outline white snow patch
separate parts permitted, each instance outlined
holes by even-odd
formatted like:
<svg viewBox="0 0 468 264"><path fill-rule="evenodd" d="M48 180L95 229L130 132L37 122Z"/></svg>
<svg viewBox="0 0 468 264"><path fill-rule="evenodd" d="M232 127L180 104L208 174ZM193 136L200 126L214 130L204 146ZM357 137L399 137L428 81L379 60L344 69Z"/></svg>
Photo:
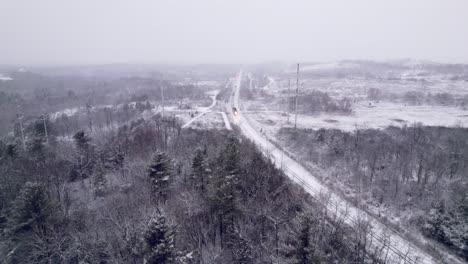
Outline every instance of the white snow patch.
<svg viewBox="0 0 468 264"><path fill-rule="evenodd" d="M196 85L203 86L218 86L219 84L219 82L218 81L214 81L211 80L207 81L199 81L195 83Z"/></svg>
<svg viewBox="0 0 468 264"><path fill-rule="evenodd" d="M71 116L75 114L80 110L84 108L82 107L76 107L72 108L68 108L51 114L50 117L53 121L54 120L60 117L64 114L68 116Z"/></svg>
<svg viewBox="0 0 468 264"><path fill-rule="evenodd" d="M11 77L2 75L1 73L0 76L0 81L9 81L13 80Z"/></svg>
<svg viewBox="0 0 468 264"><path fill-rule="evenodd" d="M348 69L358 67L358 65L354 63L336 62L333 62L329 63L322 63L318 64L308 65L301 67L301 71L317 71L324 70L343 69Z"/></svg>
<svg viewBox="0 0 468 264"><path fill-rule="evenodd" d="M201 113L193 118L193 119L183 125L182 128L184 128L189 127L191 123L192 123L202 116L212 108L215 106L217 101L216 98L219 92L217 89L216 91L212 91L211 97L212 101L212 103L210 106L201 109Z"/></svg>

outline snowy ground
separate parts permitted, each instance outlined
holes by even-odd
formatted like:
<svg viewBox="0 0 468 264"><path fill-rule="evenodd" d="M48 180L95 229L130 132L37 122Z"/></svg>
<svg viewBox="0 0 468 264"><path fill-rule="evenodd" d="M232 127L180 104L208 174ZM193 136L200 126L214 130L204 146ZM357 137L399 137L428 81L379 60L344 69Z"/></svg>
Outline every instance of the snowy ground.
<svg viewBox="0 0 468 264"><path fill-rule="evenodd" d="M412 125L416 123L431 126L444 126L451 127L455 126L468 127L468 110L464 110L456 107L432 106L427 105L415 106L406 106L402 104L386 102L374 103L370 106L368 101L363 101L354 105L353 113L349 115L326 113L312 115L298 114L297 126L300 128L308 128L313 129L326 128L340 129L346 131L352 131L358 128L371 128L382 129L391 126L395 126ZM287 114L285 111L271 110L267 110L265 104L245 103L246 107L250 117L262 124L267 129L272 129L277 131L282 127L292 126L294 119L294 113L289 116L290 124L287 123Z"/></svg>
<svg viewBox="0 0 468 264"><path fill-rule="evenodd" d="M210 94L212 101L211 105L205 108L203 108L199 109L201 113L197 115L189 121L182 126L182 128L185 128L190 126L190 125L201 117L212 108L215 106L217 101L216 98L219 92L219 91L215 90L217 91L211 91Z"/></svg>
<svg viewBox="0 0 468 264"><path fill-rule="evenodd" d="M463 97L468 95L468 81L458 69L453 72L447 71L436 71L428 66L435 65L426 62L410 61L406 61L393 68L384 67L371 64L371 65L349 62L318 63L305 65L301 65L300 74L300 83L299 92L309 92L313 90L326 92L331 96L339 97L346 96L354 99L365 98L369 89L376 89L387 95L392 94L401 94L411 91L417 91L425 94L450 93L457 97ZM283 76L268 76L275 80L275 84L267 87L270 92L276 95L287 92L288 82L290 79L293 91L295 88L295 78L296 66L292 65L284 70Z"/></svg>
<svg viewBox="0 0 468 264"><path fill-rule="evenodd" d="M1 73L0 76L0 81L9 81L13 80L11 77L2 75Z"/></svg>
<svg viewBox="0 0 468 264"><path fill-rule="evenodd" d="M196 120L195 121L190 123L187 127L198 129L221 129L225 128L225 124L222 116L221 113L217 112L207 112L203 114L203 117Z"/></svg>
<svg viewBox="0 0 468 264"><path fill-rule="evenodd" d="M302 113L298 115L297 127L314 129L325 128L333 128L351 131L357 128L384 128L390 126L400 126L418 123L431 126L446 126L451 127L455 126L468 127L468 109L458 106L424 105L409 105L402 102L385 100L375 101L366 100L369 89L376 88L387 94L403 94L410 91L418 91L424 94L449 93L456 98L462 98L468 95L468 82L461 80L452 80L449 75L424 75L425 79L421 81L405 80L404 76L417 77L422 73L417 68L399 73L399 79L360 78L356 77L343 78L321 77L314 78L308 77L301 77L299 94L305 94L314 91L320 91L328 93L332 98L340 98L347 97L352 99L352 114L345 115L338 113ZM291 87L288 88L288 79L268 76L269 83L261 88L262 92L257 95L251 100L243 100L241 106L248 112L250 117L264 125L267 130L272 129L276 131L281 127L288 126L287 119L287 97L294 97L295 81L291 80ZM356 66L351 63L332 63L330 64L315 64L304 67L303 71L327 70L341 68L351 68ZM292 112L289 118L294 123L294 116Z"/></svg>
<svg viewBox="0 0 468 264"><path fill-rule="evenodd" d="M468 83L464 81L454 81L438 78L423 81L399 80L386 80L355 78L346 78L342 79L332 78L321 78L319 79L307 79L301 80L301 91L305 92L308 91L315 90L327 92L332 96L338 96L336 97L347 96L353 98L365 98L369 89L374 88L378 89L385 93L400 94L411 91L419 91L425 93L441 93L448 92L462 96L468 95ZM281 80L281 86L287 88L287 80Z"/></svg>
<svg viewBox="0 0 468 264"><path fill-rule="evenodd" d="M207 129L216 128L220 129L225 128L231 131L232 127L226 115L223 111L225 103L223 102L218 102L217 97L219 93L219 90L214 90L206 93L210 95L212 100L212 104L205 108L199 108L200 112L195 115L190 119L188 121L184 121L182 128L200 128ZM225 86L229 86L229 82L228 84Z"/></svg>
<svg viewBox="0 0 468 264"><path fill-rule="evenodd" d="M224 102L220 102L215 99L219 91L216 90L207 92L207 93L212 99L211 105L207 107L205 106L197 106L195 102L191 109L182 109L177 105L168 105L164 106L164 115L169 116L174 116L183 124L183 128L188 128L209 129L213 128L220 129L226 129L231 130L232 128L228 118L224 112L225 104ZM70 117L74 115L85 114L87 109L84 107L75 107L61 110L51 114L50 119L54 120L65 114ZM149 102L153 105L157 105L152 109L143 111L139 117L146 119L150 119L154 115L163 113L163 107L158 105L158 102ZM99 106L95 106L91 111L95 111L104 107L117 108L123 107L123 105L103 105ZM117 123L114 127L118 127Z"/></svg>

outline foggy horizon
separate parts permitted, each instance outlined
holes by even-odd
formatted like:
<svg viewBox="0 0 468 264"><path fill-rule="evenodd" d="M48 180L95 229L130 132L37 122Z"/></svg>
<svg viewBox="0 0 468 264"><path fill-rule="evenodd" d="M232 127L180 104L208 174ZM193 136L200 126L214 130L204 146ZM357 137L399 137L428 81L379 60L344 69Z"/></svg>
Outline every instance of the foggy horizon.
<svg viewBox="0 0 468 264"><path fill-rule="evenodd" d="M444 1L394 1L385 3L366 0L355 1L351 3L308 1L279 2L271 3L267 0L226 2L204 0L195 2L143 1L138 3L106 1L99 2L85 1L70 3L54 0L37 2L19 1L6 1L3 5L4 14L0 19L0 34L2 38L2 47L0 51L0 62L4 65L78 65L123 64L248 64L277 61L286 62L325 62L345 60L372 60L383 61L407 59L424 60L445 63L468 63L468 28L468 17L463 13L468 7L468 2L458 0Z"/></svg>

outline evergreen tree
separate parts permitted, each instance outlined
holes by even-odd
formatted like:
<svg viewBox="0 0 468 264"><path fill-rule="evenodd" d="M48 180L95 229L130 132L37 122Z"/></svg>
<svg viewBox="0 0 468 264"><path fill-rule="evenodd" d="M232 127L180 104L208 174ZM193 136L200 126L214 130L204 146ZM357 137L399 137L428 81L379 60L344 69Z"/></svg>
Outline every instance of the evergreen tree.
<svg viewBox="0 0 468 264"><path fill-rule="evenodd" d="M445 206L445 202L443 200L434 202L424 224L423 229L426 235L435 239L460 251L460 255L461 255L468 259L468 231L466 227L468 224L468 214L467 197L466 193L460 192L459 194L454 196L451 201L452 206L449 207Z"/></svg>
<svg viewBox="0 0 468 264"><path fill-rule="evenodd" d="M171 178L172 174L172 170L171 161L168 157L164 152L158 152L153 155L151 164L148 167L148 177L150 178L152 190L152 196L157 202L161 201L165 201L167 197L167 192Z"/></svg>
<svg viewBox="0 0 468 264"><path fill-rule="evenodd" d="M95 162L94 159L93 150L89 143L92 140L86 134L83 130L79 131L73 136L76 147L78 151L76 159L76 163L74 164L73 168L70 172L70 178L72 181L78 179L85 179L89 177L92 173Z"/></svg>
<svg viewBox="0 0 468 264"><path fill-rule="evenodd" d="M107 160L107 164L109 168L120 172L122 177L126 179L125 174L124 166L125 162L125 155L123 151L121 149L119 144L119 147L117 151L116 150L113 156Z"/></svg>
<svg viewBox="0 0 468 264"><path fill-rule="evenodd" d="M248 241L240 237L236 240L234 245L231 250L232 252L235 263L243 264L252 263L253 258L252 254L252 250L251 246L248 242Z"/></svg>
<svg viewBox="0 0 468 264"><path fill-rule="evenodd" d="M235 181L238 181L238 177L240 165L239 144L240 144L238 138L237 140L236 136L232 134L228 136L228 140L224 150L223 165L224 172L229 176L235 178Z"/></svg>
<svg viewBox="0 0 468 264"><path fill-rule="evenodd" d="M79 130L73 137L74 141L76 146L79 151L84 153L88 151L89 147L89 143L91 140L91 138L85 134L84 130Z"/></svg>
<svg viewBox="0 0 468 264"><path fill-rule="evenodd" d="M29 153L34 160L38 163L41 163L45 161L46 157L45 153L46 151L44 143L45 143L44 138L40 137L34 137L28 144L28 149Z"/></svg>
<svg viewBox="0 0 468 264"><path fill-rule="evenodd" d="M13 209L10 221L11 225L10 226L14 231L43 229L51 212L51 205L44 186L38 183L31 182L27 182L23 187L14 202Z"/></svg>
<svg viewBox="0 0 468 264"><path fill-rule="evenodd" d="M104 196L107 190L107 181L105 176L106 172L103 162L99 162L96 168L96 170L94 174L93 182L94 192L96 196Z"/></svg>
<svg viewBox="0 0 468 264"><path fill-rule="evenodd" d="M241 235L238 231L234 226L230 226L227 230L227 247L231 250L233 262L241 264L252 263L253 258L252 253L252 248L249 242L244 238Z"/></svg>
<svg viewBox="0 0 468 264"><path fill-rule="evenodd" d="M423 228L426 233L430 236L435 238L440 241L444 242L445 240L445 235L442 228L445 223L444 224L445 219L444 214L445 216L445 206L443 201L437 201L432 204L432 208L430 210Z"/></svg>
<svg viewBox="0 0 468 264"><path fill-rule="evenodd" d="M13 143L14 144L7 144L5 148L5 157L6 157L12 160L16 158L18 155L17 145Z"/></svg>
<svg viewBox="0 0 468 264"><path fill-rule="evenodd" d="M30 257L32 251L39 250L31 247L31 243L30 239L33 233L43 235L47 233L50 219L53 212L52 207L44 186L40 184L32 182L27 182L23 187L14 202L4 231L8 240L5 248L0 247L0 254L6 253L1 251L6 250L7 252L5 260L5 263L20 263Z"/></svg>
<svg viewBox="0 0 468 264"><path fill-rule="evenodd" d="M119 148L117 152L115 154L111 159L110 161L111 165L114 169L121 170L122 170L124 166L125 156L123 152L122 152L120 148Z"/></svg>
<svg viewBox="0 0 468 264"><path fill-rule="evenodd" d="M171 228L167 223L166 217L162 214L157 214L150 220L146 230L144 234L144 238L146 246L145 263L156 264L175 263L176 253L174 241L174 233Z"/></svg>
<svg viewBox="0 0 468 264"><path fill-rule="evenodd" d="M206 184L206 177L209 172L210 172L205 160L205 155L203 150L199 148L195 150L195 156L193 157L192 164L192 179L194 182L195 187L196 187L203 193L204 193Z"/></svg>
<svg viewBox="0 0 468 264"><path fill-rule="evenodd" d="M236 205L237 193L239 185L240 155L239 157L239 142L237 138L233 135L229 135L228 140L223 153L223 175L218 179L216 191L216 196L220 203L219 205L222 207L223 214L228 215L232 214L236 209Z"/></svg>
<svg viewBox="0 0 468 264"><path fill-rule="evenodd" d="M236 210L237 210L236 201L237 198L235 190L235 183L233 177L225 176L219 176L215 179L214 186L212 191L211 200L212 210L218 213L221 217L226 218L233 215Z"/></svg>
<svg viewBox="0 0 468 264"><path fill-rule="evenodd" d="M210 201L211 209L218 217L219 230L222 244L223 242L225 234L229 230L233 228L235 219L238 211L237 199L239 180L238 176L239 174L239 163L240 159L239 154L239 142L235 136L230 135L223 152L221 154L222 168L218 175L212 179L210 191Z"/></svg>
<svg viewBox="0 0 468 264"><path fill-rule="evenodd" d="M286 242L285 255L289 262L289 263L300 264L320 263L318 257L314 255L314 247L312 243L312 232L313 222L312 217L304 213L300 213L296 218L293 224L291 232Z"/></svg>

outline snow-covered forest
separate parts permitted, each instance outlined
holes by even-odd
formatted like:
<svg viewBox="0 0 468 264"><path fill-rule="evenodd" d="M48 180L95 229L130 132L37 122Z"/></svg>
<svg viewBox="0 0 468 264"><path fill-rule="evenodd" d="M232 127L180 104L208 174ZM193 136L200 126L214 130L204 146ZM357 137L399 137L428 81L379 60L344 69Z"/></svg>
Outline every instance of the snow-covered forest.
<svg viewBox="0 0 468 264"><path fill-rule="evenodd" d="M466 128L417 125L348 131L344 129L293 127L294 99L287 94L284 101L278 79L268 78L263 81L264 88L255 87L262 82L259 73L234 75L237 65L212 74L209 66L195 76L159 66L160 74L122 73L104 74L83 75L75 69L64 68L65 75L54 75L44 69L4 71L12 78L1 82L3 118L0 146L1 229L0 252L6 263L333 263L391 263L417 260L410 247L419 247L434 260L447 263L459 257L466 258L466 179L467 167ZM247 125L260 132L273 144L301 164L330 190L318 195L290 176L287 160L272 159L255 133L245 131ZM308 113L315 115L319 112L341 116L351 115L357 99L338 99L327 92L314 91L297 102L323 105ZM332 192L348 201L349 212L334 214ZM352 207L358 207L369 215L354 219ZM396 234L403 236L409 245L399 245L391 239ZM281 113L279 121L258 118L262 110L270 118ZM390 230L379 230L371 218L377 219ZM269 111L270 104L257 105L257 101L274 102L277 110ZM231 112L231 105L237 107L247 119ZM284 122L289 111L291 124L279 126L275 122ZM332 105L349 109L328 111ZM302 119L311 108L303 108Z"/></svg>
<svg viewBox="0 0 468 264"><path fill-rule="evenodd" d="M322 202L312 197L289 179L248 139L235 128L230 130L223 126L217 130L202 126L182 128L187 118L193 118L192 113L203 110L209 97L204 91L221 89L220 100L230 94L229 80L222 76L208 86L189 81L181 82L178 75L172 81L148 77L118 78L91 82L88 77L76 76L67 80L49 75L29 72L25 74L14 72L14 79L0 83L3 94L20 99L2 101L2 107L16 112L17 116L8 116L11 112L3 112L11 121L1 121L6 132L0 142L1 233L0 252L5 263L278 263L369 261L384 262L390 247L371 248L364 229L354 230L345 224L343 219L329 214ZM72 86L77 83L88 83L88 89ZM47 82L47 93L39 93L46 85L41 82ZM57 100L63 104L51 104L51 100ZM27 84L32 75L35 83ZM58 88L53 88L55 83L62 83ZM160 90L164 89L164 101Z"/></svg>
<svg viewBox="0 0 468 264"><path fill-rule="evenodd" d="M352 0L300 0L288 1L252 0L219 1L207 0L152 0L132 1L116 0L42 1L0 0L0 264L380 264L468 264L468 2L464 0Z"/></svg>

